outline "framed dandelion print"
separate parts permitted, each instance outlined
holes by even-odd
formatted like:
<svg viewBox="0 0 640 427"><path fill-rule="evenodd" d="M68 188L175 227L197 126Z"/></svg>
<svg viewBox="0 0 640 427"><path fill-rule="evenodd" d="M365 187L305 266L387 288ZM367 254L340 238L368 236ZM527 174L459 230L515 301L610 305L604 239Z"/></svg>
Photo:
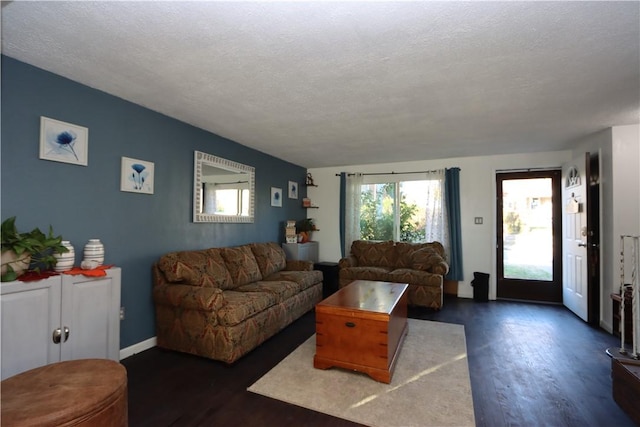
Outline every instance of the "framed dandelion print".
<svg viewBox="0 0 640 427"><path fill-rule="evenodd" d="M40 153L39 158L41 159L87 166L88 162L88 128L72 124L41 116L40 121Z"/></svg>
<svg viewBox="0 0 640 427"><path fill-rule="evenodd" d="M298 199L298 183L293 181L289 181L288 184L288 197L291 199Z"/></svg>
<svg viewBox="0 0 640 427"><path fill-rule="evenodd" d="M154 194L154 163L126 157L122 157L121 166L121 191L132 192L146 194Z"/></svg>
<svg viewBox="0 0 640 427"><path fill-rule="evenodd" d="M271 187L271 206L276 207L282 207L282 190L281 188Z"/></svg>

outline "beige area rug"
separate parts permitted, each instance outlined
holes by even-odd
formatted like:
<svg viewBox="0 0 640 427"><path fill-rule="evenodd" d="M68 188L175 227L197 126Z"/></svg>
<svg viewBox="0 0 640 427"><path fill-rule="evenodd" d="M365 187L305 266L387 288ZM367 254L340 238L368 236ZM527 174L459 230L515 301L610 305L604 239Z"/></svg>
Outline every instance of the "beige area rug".
<svg viewBox="0 0 640 427"><path fill-rule="evenodd" d="M344 419L371 426L389 427L430 426L475 426L475 421L466 350L464 326L438 322L409 319L408 333L403 344L391 384L380 383L361 373L335 368L323 370L313 368L313 357L315 353L315 335L310 338L259 380L247 389L252 392Z"/></svg>

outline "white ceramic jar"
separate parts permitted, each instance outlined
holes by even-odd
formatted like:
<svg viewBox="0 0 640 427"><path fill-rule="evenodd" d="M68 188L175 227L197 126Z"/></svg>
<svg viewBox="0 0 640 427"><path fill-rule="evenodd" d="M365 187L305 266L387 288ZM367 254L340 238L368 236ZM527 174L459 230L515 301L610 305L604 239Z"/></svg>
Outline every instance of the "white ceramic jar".
<svg viewBox="0 0 640 427"><path fill-rule="evenodd" d="M88 243L84 247L84 261L97 261L98 265L102 265L104 261L104 247L99 239L89 239Z"/></svg>
<svg viewBox="0 0 640 427"><path fill-rule="evenodd" d="M62 240L61 244L68 249L68 252L61 254L54 253L53 255L57 261L53 271L62 272L67 271L73 268L75 261L75 253L74 248L69 241Z"/></svg>

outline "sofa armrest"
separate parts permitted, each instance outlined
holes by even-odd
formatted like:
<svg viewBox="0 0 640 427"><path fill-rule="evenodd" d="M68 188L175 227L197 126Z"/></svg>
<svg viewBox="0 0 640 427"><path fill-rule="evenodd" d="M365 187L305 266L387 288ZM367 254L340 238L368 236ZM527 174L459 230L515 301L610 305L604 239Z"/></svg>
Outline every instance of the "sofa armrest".
<svg viewBox="0 0 640 427"><path fill-rule="evenodd" d="M312 261L304 260L287 260L285 265L284 271L312 271L314 266Z"/></svg>
<svg viewBox="0 0 640 427"><path fill-rule="evenodd" d="M447 274L449 267L443 257L431 248L423 248L416 251L411 255L412 263L412 268L443 276Z"/></svg>
<svg viewBox="0 0 640 427"><path fill-rule="evenodd" d="M349 256L344 258L340 259L338 264L339 268L345 268L358 266L358 264L357 259L353 256Z"/></svg>
<svg viewBox="0 0 640 427"><path fill-rule="evenodd" d="M442 259L432 266L431 271L432 273L437 274L444 276L448 273L449 269L449 265Z"/></svg>
<svg viewBox="0 0 640 427"><path fill-rule="evenodd" d="M221 308L225 305L225 300L221 289L209 287L202 287L179 284L156 284L153 289L153 296L154 302L158 305L162 305L207 312L215 311Z"/></svg>

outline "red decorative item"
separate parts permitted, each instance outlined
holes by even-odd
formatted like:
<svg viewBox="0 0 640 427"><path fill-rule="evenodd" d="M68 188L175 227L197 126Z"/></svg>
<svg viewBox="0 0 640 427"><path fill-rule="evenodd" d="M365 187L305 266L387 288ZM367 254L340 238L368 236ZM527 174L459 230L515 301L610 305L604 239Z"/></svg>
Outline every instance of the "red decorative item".
<svg viewBox="0 0 640 427"><path fill-rule="evenodd" d="M72 269L64 272L64 274L77 275L81 274L88 277L102 277L106 276L106 270L112 267L114 265L101 265L94 269L88 270L82 269L79 267L75 267Z"/></svg>
<svg viewBox="0 0 640 427"><path fill-rule="evenodd" d="M33 271L28 271L23 274L16 279L24 282L29 282L42 280L50 277L60 275L56 272L51 270L46 270L41 272Z"/></svg>

